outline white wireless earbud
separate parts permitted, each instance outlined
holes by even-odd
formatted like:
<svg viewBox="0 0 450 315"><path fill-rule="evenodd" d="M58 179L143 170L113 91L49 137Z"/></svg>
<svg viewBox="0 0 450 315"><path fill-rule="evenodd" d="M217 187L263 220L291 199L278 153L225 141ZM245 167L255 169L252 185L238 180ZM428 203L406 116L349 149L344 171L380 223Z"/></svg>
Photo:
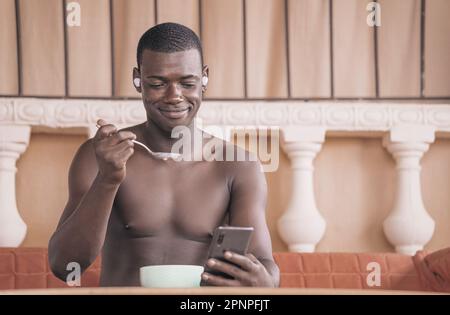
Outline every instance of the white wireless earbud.
<svg viewBox="0 0 450 315"><path fill-rule="evenodd" d="M207 76L203 76L202 79L202 85L205 86L208 84L208 77Z"/></svg>
<svg viewBox="0 0 450 315"><path fill-rule="evenodd" d="M134 78L133 83L134 81L134 85L137 87L140 87L140 79L138 78Z"/></svg>

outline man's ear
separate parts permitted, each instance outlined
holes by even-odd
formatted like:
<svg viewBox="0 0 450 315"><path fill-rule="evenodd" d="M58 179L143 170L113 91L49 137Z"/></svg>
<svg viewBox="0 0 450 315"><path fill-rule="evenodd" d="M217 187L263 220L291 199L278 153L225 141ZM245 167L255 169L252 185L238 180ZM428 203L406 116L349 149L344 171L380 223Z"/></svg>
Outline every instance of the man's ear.
<svg viewBox="0 0 450 315"><path fill-rule="evenodd" d="M204 65L202 71L202 76L207 76L208 78L209 74L209 67L206 65Z"/></svg>
<svg viewBox="0 0 450 315"><path fill-rule="evenodd" d="M140 73L139 68L138 70L135 66L133 69L133 84L135 88L138 93L141 93L142 89L141 90L142 85Z"/></svg>
<svg viewBox="0 0 450 315"><path fill-rule="evenodd" d="M209 69L207 65L204 65L202 71L202 83L203 81L203 77L209 78ZM207 88L207 86L202 84L202 92L205 92Z"/></svg>

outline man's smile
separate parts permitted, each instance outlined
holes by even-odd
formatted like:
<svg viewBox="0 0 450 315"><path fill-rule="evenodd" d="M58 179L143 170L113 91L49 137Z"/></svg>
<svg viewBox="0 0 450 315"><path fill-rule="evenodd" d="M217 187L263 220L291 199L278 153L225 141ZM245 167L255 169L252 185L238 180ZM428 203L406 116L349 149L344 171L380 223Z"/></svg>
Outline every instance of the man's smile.
<svg viewBox="0 0 450 315"><path fill-rule="evenodd" d="M180 107L169 107L159 108L159 110L164 117L171 119L178 119L185 118L188 114L191 109L191 107L187 106L184 106Z"/></svg>

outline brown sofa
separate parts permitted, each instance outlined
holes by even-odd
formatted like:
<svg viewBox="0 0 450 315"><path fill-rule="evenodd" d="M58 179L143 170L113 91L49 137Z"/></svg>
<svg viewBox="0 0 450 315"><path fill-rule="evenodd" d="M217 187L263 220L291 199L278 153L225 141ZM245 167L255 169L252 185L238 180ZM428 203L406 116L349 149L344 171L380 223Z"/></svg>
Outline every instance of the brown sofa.
<svg viewBox="0 0 450 315"><path fill-rule="evenodd" d="M427 279L423 277L422 269L427 267L426 259L427 255L423 253L414 257L392 253L290 253L280 252L273 255L281 270L281 287L320 288L373 289L408 290L436 290L436 287L430 287L427 283ZM49 269L47 252L47 248L0 248L0 290L36 288L52 288L67 287L66 283L56 278ZM82 275L81 286L86 287L95 287L99 286L100 258ZM366 280L368 275L374 269L366 270L369 262L377 262L380 267L381 281L380 286L369 287ZM438 258L442 260L442 254Z"/></svg>

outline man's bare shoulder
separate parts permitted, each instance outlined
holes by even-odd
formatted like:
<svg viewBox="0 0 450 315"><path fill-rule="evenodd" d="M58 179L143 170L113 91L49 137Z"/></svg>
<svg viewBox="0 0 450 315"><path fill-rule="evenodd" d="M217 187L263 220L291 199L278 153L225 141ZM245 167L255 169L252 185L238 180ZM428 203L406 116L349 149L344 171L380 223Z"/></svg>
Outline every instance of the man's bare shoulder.
<svg viewBox="0 0 450 315"><path fill-rule="evenodd" d="M218 164L222 168L229 174L234 176L245 176L251 173L261 173L261 166L260 162L255 154L231 142L216 138L217 144L221 144L220 145L221 152L215 157L222 157L222 160L218 160Z"/></svg>
<svg viewBox="0 0 450 315"><path fill-rule="evenodd" d="M217 162L227 176L231 195L236 197L240 202L240 204L248 202L254 206L247 206L234 210L239 211L250 211L250 209L254 209L257 204L262 206L257 209L264 209L267 196L267 182L264 174L262 165L257 157L257 155L233 143L224 141L223 144L225 149L230 150L234 153L234 158L230 160L226 160Z"/></svg>
<svg viewBox="0 0 450 315"><path fill-rule="evenodd" d="M71 171L77 171L81 169L88 171L92 170L93 172L96 167L96 161L94 147L92 137L81 144L76 153L73 159L71 166Z"/></svg>
<svg viewBox="0 0 450 315"><path fill-rule="evenodd" d="M83 161L90 160L95 157L95 155L93 143L93 138L90 138L81 144L76 153L74 157L74 160L81 160Z"/></svg>

